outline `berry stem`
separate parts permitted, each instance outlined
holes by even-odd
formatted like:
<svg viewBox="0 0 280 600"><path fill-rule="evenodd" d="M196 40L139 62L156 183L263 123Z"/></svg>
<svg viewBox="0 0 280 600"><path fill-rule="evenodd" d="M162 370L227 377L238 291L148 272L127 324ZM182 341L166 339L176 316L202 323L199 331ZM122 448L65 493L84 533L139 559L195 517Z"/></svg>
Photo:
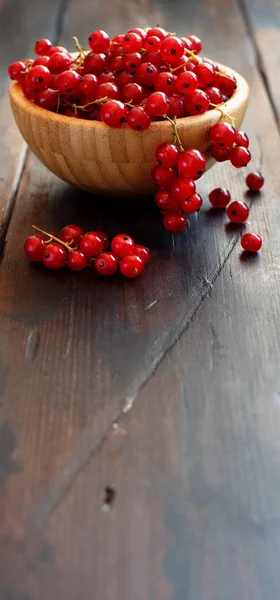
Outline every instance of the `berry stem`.
<svg viewBox="0 0 280 600"><path fill-rule="evenodd" d="M194 60L199 63L202 62L202 59L194 52L185 48L183 53L190 57L190 59Z"/></svg>
<svg viewBox="0 0 280 600"><path fill-rule="evenodd" d="M180 138L179 135L176 122L176 115L174 118L174 120L173 120L166 114L163 116L172 124L173 128L174 140L174 144L179 146L180 151L182 152L184 151L184 147L183 146Z"/></svg>
<svg viewBox="0 0 280 600"><path fill-rule="evenodd" d="M217 105L217 104L210 103L210 106L219 110L224 118L228 118L233 126L235 125L235 118L228 114L221 105Z"/></svg>
<svg viewBox="0 0 280 600"><path fill-rule="evenodd" d="M32 225L32 228L49 238L46 242L46 244L48 244L52 242L54 240L64 247L70 252L76 249L77 247L78 246L73 247L72 248L70 244L73 243L68 244L64 242L60 239L53 235L34 225Z"/></svg>
<svg viewBox="0 0 280 600"><path fill-rule="evenodd" d="M73 36L73 39L76 45L77 49L79 53L79 56L83 61L85 57L85 54L81 46L80 45L78 38L75 36Z"/></svg>

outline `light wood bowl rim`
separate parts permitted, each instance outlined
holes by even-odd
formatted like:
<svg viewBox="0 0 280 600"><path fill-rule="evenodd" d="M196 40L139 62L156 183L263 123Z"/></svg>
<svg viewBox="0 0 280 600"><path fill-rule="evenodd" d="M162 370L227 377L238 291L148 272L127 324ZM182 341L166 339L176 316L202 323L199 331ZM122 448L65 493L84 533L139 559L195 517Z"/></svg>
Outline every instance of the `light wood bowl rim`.
<svg viewBox="0 0 280 600"><path fill-rule="evenodd" d="M39 118L43 121L52 122L57 125L69 125L80 130L82 126L87 129L94 128L101 131L108 131L108 125L100 121L89 121L85 119L78 119L53 112L38 106L25 97L20 86L17 82L12 82L9 91L11 103L16 105L23 111ZM249 93L249 87L245 79L239 73L228 67L220 63L216 63L219 67L220 71L228 73L234 76L237 82L237 86L231 98L223 105L226 111L229 115L237 109L242 103L248 99ZM202 125L218 117L222 113L217 109L213 109L201 115L190 116L176 119L178 126L190 126L199 121ZM170 122L167 120L152 122L149 128L150 132L165 128L170 131ZM133 131L125 124L116 130L120 132ZM136 132L138 136L140 132Z"/></svg>

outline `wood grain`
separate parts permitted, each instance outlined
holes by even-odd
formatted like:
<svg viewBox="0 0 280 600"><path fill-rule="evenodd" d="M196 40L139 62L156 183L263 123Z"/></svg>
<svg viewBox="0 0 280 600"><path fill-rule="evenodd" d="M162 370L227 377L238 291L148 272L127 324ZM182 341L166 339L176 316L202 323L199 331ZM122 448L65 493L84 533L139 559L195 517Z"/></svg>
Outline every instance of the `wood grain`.
<svg viewBox="0 0 280 600"><path fill-rule="evenodd" d="M29 147L45 166L62 179L87 191L119 194L124 193L141 195L153 193L156 188L151 179L151 171L155 163L155 151L160 143L174 141L173 125L167 121L153 122L147 130L139 133L132 130L126 125L116 129L109 127L102 122L71 118L42 109L26 99L19 85L13 83L10 88L10 99L13 112L17 125ZM220 110L212 110L202 115L177 120L178 133L184 148L196 148L206 155L208 169L214 162L211 153L209 138L209 128L220 121L222 116ZM238 73L223 65L219 65L220 71L229 73L236 78L237 88L225 108L227 114L235 119L236 127L240 128L248 103L249 91L247 83Z"/></svg>
<svg viewBox="0 0 280 600"><path fill-rule="evenodd" d="M106 28L106 11L110 17L109 30L120 29L120 18L126 18L123 27L152 20L182 34L185 26L205 39L205 53L239 70L249 81L253 93L245 125L251 139L254 156L252 167L263 169L267 186L258 197L245 196L252 207L249 226L264 236L264 248L259 260L239 258L238 241L240 230L226 227L226 218L206 209L192 219L191 230L173 241L161 228L159 214L146 202L103 201L61 183L31 156L21 181L0 273L0 406L0 488L0 595L6 600L79 600L128 600L263 600L278 600L279 490L277 474L279 470L278 413L279 409L278 266L279 247L278 158L280 142L271 108L241 13L234 0L187 3L165 3L119 2L114 6L107 0L102 5L70 2L61 43L88 30L88 22ZM152 260L143 278L131 284L116 278L106 282L88 272L51 274L38 267L29 267L22 255L22 244L34 222L56 232L67 222L78 222L88 227L105 227L110 235L125 229L152 248ZM233 199L244 197L244 172L235 172L227 165L213 168L200 183L203 196L222 183L231 189Z"/></svg>

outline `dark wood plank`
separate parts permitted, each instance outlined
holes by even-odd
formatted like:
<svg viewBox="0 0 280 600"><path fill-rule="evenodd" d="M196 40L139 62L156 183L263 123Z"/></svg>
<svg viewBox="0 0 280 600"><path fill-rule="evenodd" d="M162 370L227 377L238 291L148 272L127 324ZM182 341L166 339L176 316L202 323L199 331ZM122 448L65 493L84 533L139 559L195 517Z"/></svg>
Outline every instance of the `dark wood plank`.
<svg viewBox="0 0 280 600"><path fill-rule="evenodd" d="M280 120L280 87L279 64L280 30L280 13L278 0L269 0L265 3L260 0L240 0L240 6L246 20L248 29L254 41L255 45L256 56L263 79L265 85L269 94L279 126Z"/></svg>
<svg viewBox="0 0 280 600"><path fill-rule="evenodd" d="M7 75L7 67L11 62L25 58L32 54L34 43L38 37L48 37L53 40L57 39L61 26L61 12L63 8L64 0L41 0L39 4L34 0L28 0L23 3L21 0L5 0L0 3L0 79L1 83L0 92L1 109L0 114L1 159L0 164L0 254L4 243L6 231L9 223L20 179L26 159L27 147L14 125L13 117L9 106L8 93L9 79Z"/></svg>
<svg viewBox="0 0 280 600"><path fill-rule="evenodd" d="M1 316L0 373L3 377L0 390L1 418L4 424L6 455L1 464L2 509L0 513L1 554L2 595L13 600L34 600L92 598L92 589L99 600L139 600L184 598L191 594L195 600L210 599L206 592L207 582L213 598L216 583L219 589L218 561L223 544L217 536L214 570L204 557L203 563L204 583L195 588L196 555L211 556L211 536L206 536L213 512L203 505L203 491L194 487L196 466L207 488L207 471L215 468L217 458L229 451L222 435L216 455L208 453L208 446L215 446L214 407L208 430L203 421L209 386L213 405L217 394L224 392L217 374L212 371L196 389L195 382L207 367L209 344L206 329L204 355L195 334L184 334L224 263L230 264L230 273L241 282L241 271L228 261L239 234L222 228L224 217L218 220L205 211L193 220L191 233L176 242L175 253L171 238L160 229L157 213L148 205L115 207L71 189L54 178L32 158L21 183L1 271L0 311ZM22 255L21 245L33 222L56 230L66 222L74 220L88 226L106 226L111 233L128 227L137 238L153 247L153 260L143 279L136 282L102 281L89 274L52 274L27 266ZM266 133L274 128L274 119L251 52L247 55L249 41L236 3L228 1L225 5L188 5L178 1L176 18L172 4L145 6L133 4L129 14L126 2L117 7L116 24L124 12L128 23L143 22L145 15L183 33L183 22L207 40L205 51L239 69L249 79L253 92L246 125L255 148L255 167L264 162L266 173L277 173L276 158L279 152L279 139L267 140ZM207 175L200 188L204 194L222 180L238 198L244 190L243 176L231 170L217 167ZM94 18L96 7L71 3L62 42L72 34L88 30L87 22ZM216 306L222 325L244 314L248 301L240 286L233 305L223 298ZM276 175L266 192L273 210L264 217L276 241L277 206L272 185L278 186ZM103 487L116 485L117 492L113 509L107 514L102 511ZM112 424L139 394L138 401L124 423L125 431L111 434ZM191 415L182 412L187 395L190 372L192 376ZM244 363L250 347L240 353L238 336L231 339L226 336L227 343L235 344L235 352ZM216 400L220 428L228 422L223 417L222 395ZM234 487L234 461L227 463L229 488ZM191 484L194 489L190 512L185 505L185 494ZM199 423L205 441L202 450L194 434ZM273 288L278 266L268 257ZM237 372L229 365L230 381L234 383ZM109 30L115 30L114 13L108 10L111 15ZM214 492L208 501L218 513ZM151 377L161 360L163 365L155 379ZM220 600L232 600L231 587ZM217 18L219 14L226 26L222 33ZM182 333L181 340L170 355L170 348ZM230 440L234 448L237 443L232 428ZM106 440L104 450L97 452L98 446ZM228 515L221 512L220 527ZM138 394L149 377L152 381ZM189 465L186 460L194 443ZM251 219L256 218L257 210L254 206ZM17 465L17 474L12 469L13 460ZM232 52L238 45L240 56ZM186 446L185 433L190 437Z"/></svg>

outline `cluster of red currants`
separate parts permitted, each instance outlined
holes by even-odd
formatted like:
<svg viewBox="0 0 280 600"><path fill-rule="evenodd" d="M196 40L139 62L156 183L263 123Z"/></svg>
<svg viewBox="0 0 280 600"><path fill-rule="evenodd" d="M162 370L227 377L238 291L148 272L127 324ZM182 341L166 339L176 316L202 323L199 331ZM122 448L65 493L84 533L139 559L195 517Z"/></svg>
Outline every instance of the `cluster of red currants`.
<svg viewBox="0 0 280 600"><path fill-rule="evenodd" d="M109 243L108 236L100 231L92 231L85 233L81 227L72 224L63 227L58 238L34 226L40 234L32 235L25 241L24 248L25 255L33 262L42 262L49 270L57 270L67 265L70 270L79 271L93 264L95 269L100 275L106 276L113 275L119 269L124 276L131 279L138 277L143 271L145 266L149 260L149 249L143 246L136 245L132 237L126 234L118 234L112 239L110 251L108 251Z"/></svg>
<svg viewBox="0 0 280 600"><path fill-rule="evenodd" d="M147 129L151 122L155 120L201 114L227 101L232 95L236 87L236 80L231 74L220 71L218 65L208 59L199 57L202 47L200 39L193 35L178 37L159 27L135 28L124 34L117 35L111 40L106 32L99 30L93 32L88 39L89 49L83 50L75 37L78 52L71 54L65 47L53 46L49 40L43 39L36 42L34 49L37 58L20 61L11 64L8 70L10 77L21 85L24 95L39 106L69 116L92 120L101 120L111 127L120 127L124 122L133 129L139 131Z"/></svg>

